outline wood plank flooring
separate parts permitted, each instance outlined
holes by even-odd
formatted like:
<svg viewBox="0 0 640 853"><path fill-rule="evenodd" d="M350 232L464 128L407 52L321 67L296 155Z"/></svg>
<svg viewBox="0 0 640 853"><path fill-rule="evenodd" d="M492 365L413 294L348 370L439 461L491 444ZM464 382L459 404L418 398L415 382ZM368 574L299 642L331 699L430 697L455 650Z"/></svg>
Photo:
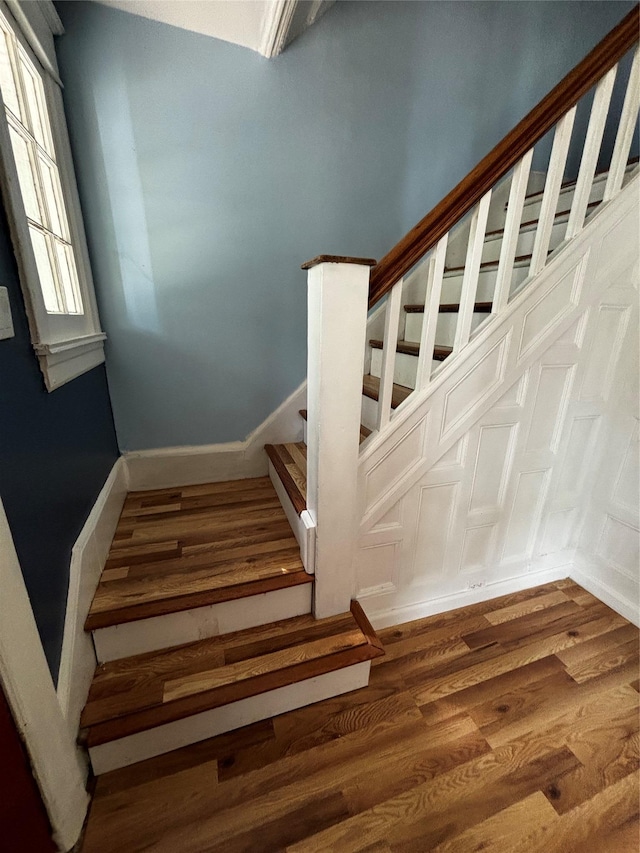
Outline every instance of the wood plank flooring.
<svg viewBox="0 0 640 853"><path fill-rule="evenodd" d="M400 851L523 853L627 853L638 851L638 726L638 630L572 582L563 581L379 632L387 654L373 662L370 686L99 777L87 827L82 853L153 851L179 853L314 851L385 853Z"/></svg>
<svg viewBox="0 0 640 853"><path fill-rule="evenodd" d="M131 493L127 496L108 558L85 625L88 630L219 602L312 581L302 567L299 548L270 479L263 477L251 479Z"/></svg>

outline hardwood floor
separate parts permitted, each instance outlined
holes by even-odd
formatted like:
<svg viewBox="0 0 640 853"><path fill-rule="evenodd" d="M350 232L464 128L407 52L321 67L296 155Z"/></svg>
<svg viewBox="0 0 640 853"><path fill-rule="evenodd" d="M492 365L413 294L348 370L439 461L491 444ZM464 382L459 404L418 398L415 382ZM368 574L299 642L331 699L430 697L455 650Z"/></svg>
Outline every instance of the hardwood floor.
<svg viewBox="0 0 640 853"><path fill-rule="evenodd" d="M299 547L269 477L131 493L127 496L110 552L85 625L88 630L230 600L312 581L301 563Z"/></svg>
<svg viewBox="0 0 640 853"><path fill-rule="evenodd" d="M387 656L373 660L371 682L367 687L99 777L87 827L82 853L157 851L180 853L296 851L334 851L380 853L407 851L522 853L631 853L638 850L638 705L638 630L572 582L563 581L379 632Z"/></svg>

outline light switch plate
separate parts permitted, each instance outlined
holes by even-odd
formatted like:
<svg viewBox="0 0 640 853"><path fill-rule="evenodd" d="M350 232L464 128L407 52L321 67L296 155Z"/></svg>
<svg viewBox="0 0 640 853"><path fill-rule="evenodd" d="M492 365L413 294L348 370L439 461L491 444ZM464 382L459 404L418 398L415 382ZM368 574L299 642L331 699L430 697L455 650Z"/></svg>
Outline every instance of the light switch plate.
<svg viewBox="0 0 640 853"><path fill-rule="evenodd" d="M14 331L7 287L0 287L0 340L14 337Z"/></svg>

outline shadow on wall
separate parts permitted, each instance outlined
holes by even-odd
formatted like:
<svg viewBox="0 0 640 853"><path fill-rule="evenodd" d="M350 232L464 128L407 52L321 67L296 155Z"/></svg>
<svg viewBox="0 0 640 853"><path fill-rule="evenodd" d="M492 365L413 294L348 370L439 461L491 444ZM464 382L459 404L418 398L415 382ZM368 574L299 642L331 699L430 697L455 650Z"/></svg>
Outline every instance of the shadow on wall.
<svg viewBox="0 0 640 853"><path fill-rule="evenodd" d="M106 326L109 379L120 444L124 450L242 440L298 386L306 373L306 289L300 263L320 253L381 257L630 9L631 3L340 2L278 57L270 61L242 48L96 4L77 2L57 4L68 34L59 41L60 66L102 319Z"/></svg>

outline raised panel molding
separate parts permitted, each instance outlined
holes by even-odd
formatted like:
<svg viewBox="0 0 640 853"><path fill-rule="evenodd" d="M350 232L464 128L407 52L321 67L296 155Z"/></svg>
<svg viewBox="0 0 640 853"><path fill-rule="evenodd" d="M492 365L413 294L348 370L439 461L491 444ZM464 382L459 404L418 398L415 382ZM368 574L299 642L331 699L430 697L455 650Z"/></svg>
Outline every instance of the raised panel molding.
<svg viewBox="0 0 640 853"><path fill-rule="evenodd" d="M550 283L539 295L534 305L525 312L519 344L518 361L521 361L559 326L562 321L578 304L586 272L590 253L588 248L574 268L568 271L559 281Z"/></svg>
<svg viewBox="0 0 640 853"><path fill-rule="evenodd" d="M639 452L639 429L638 418L636 418L634 428L616 478L612 494L613 501L631 513L637 516L640 503L638 471L640 471Z"/></svg>
<svg viewBox="0 0 640 853"><path fill-rule="evenodd" d="M638 575L638 461L637 290L632 286L638 245L628 246L629 225L611 206L587 227L574 251L560 252L532 291L523 290L511 301L507 321L479 333L461 353L455 371L445 364L427 393L415 393L393 418L397 430L393 435L373 436L360 458L359 487L362 502L361 555L358 564L358 595L367 595L367 611L376 626L389 625L571 574L602 591L606 601L630 618L640 594ZM634 197L626 196L626 216L636 222L638 179ZM616 277L606 279L604 251L615 258ZM422 440L403 444L429 414ZM365 491L373 471L378 478L374 491ZM395 446L403 448L396 463ZM413 445L414 459L405 451Z"/></svg>
<svg viewBox="0 0 640 853"><path fill-rule="evenodd" d="M421 458L429 415L428 413L406 432L366 474L365 500L367 506L374 504L381 494L393 487L394 483L400 480Z"/></svg>
<svg viewBox="0 0 640 853"><path fill-rule="evenodd" d="M630 310L628 306L603 304L599 306L594 331L591 337L589 349L589 357L583 379L580 397L581 401L606 400L611 386L613 373L617 364L621 348L625 335Z"/></svg>
<svg viewBox="0 0 640 853"><path fill-rule="evenodd" d="M542 503L545 496L545 488L548 482L549 470L539 470L519 473L516 488L515 495L505 536L502 557L503 561L526 558L530 556L533 548L533 543L542 510Z"/></svg>
<svg viewBox="0 0 640 853"><path fill-rule="evenodd" d="M394 592L397 587L397 575L399 567L400 552L402 543L398 540L386 543L364 546L359 550L356 571L356 577L358 585L358 596L363 597L374 594Z"/></svg>
<svg viewBox="0 0 640 853"><path fill-rule="evenodd" d="M445 571L449 545L452 540L452 525L459 483L454 482L421 487L419 491L417 513L416 536L414 547L412 577L419 577L428 582L433 582L443 575Z"/></svg>
<svg viewBox="0 0 640 853"><path fill-rule="evenodd" d="M559 440L564 420L575 369L575 365L554 365L542 365L540 372L536 397L526 447L527 452L542 451L557 452Z"/></svg>
<svg viewBox="0 0 640 853"><path fill-rule="evenodd" d="M495 542L497 529L496 524L487 524L465 529L459 569L460 573L470 573L489 568L495 548Z"/></svg>
<svg viewBox="0 0 640 853"><path fill-rule="evenodd" d="M617 518L611 514L607 514L602 532L596 550L596 555L608 561L609 564L630 578L637 577L638 566L640 562L638 528Z"/></svg>
<svg viewBox="0 0 640 853"><path fill-rule="evenodd" d="M504 378L510 336L508 332L502 339L492 346L490 350L465 372L451 390L446 393L444 402L441 432L441 439L446 439L447 434L468 417L469 413L474 410L481 401L488 396L497 388Z"/></svg>
<svg viewBox="0 0 640 853"><path fill-rule="evenodd" d="M575 417L570 421L566 456L561 470L557 488L559 492L566 494L578 494L583 490L584 480L587 474L587 469L585 465L585 458L590 458L595 442L600 416L595 415L584 417Z"/></svg>
<svg viewBox="0 0 640 853"><path fill-rule="evenodd" d="M444 362L437 376L425 390L411 395L392 418L392 428L369 439L360 456L358 488L361 512L361 532L369 531L398 499L422 479L443 456L472 429L489 410L517 408L530 393L530 367L540 363L554 343L560 344L555 360L556 365L582 364L581 349L589 351L593 322L591 308L606 304L628 305L619 293L629 289L637 263L637 239L629 237L638 226L637 196L640 178L636 176L617 198L592 216L582 233L552 258L539 276L511 299L506 313L496 320L489 319L453 363ZM428 411L430 423L421 457L396 462L394 449ZM382 461L390 477L371 488L370 473ZM617 278L607 279L604 273L609 258L615 268ZM536 463L538 467L555 462L552 458L539 458ZM560 443L556 434L553 446L558 447Z"/></svg>
<svg viewBox="0 0 640 853"><path fill-rule="evenodd" d="M507 478L511 465L517 428L517 424L491 424L481 426L474 470L472 477L471 493L469 503L469 512L485 512L499 507L503 504Z"/></svg>

